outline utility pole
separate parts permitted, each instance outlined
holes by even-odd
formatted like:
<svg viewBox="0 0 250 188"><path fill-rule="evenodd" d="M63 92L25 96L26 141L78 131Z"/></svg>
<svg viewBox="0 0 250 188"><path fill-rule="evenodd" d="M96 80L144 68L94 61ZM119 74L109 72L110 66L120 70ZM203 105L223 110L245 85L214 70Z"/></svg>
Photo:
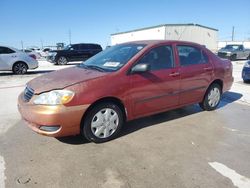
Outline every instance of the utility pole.
<svg viewBox="0 0 250 188"><path fill-rule="evenodd" d="M235 34L234 27L233 25L232 32L232 41L234 41L234 36Z"/></svg>
<svg viewBox="0 0 250 188"><path fill-rule="evenodd" d="M42 39L40 40L41 44L41 49L43 49L43 40Z"/></svg>
<svg viewBox="0 0 250 188"><path fill-rule="evenodd" d="M21 43L22 51L24 51L23 42L21 39Z"/></svg>
<svg viewBox="0 0 250 188"><path fill-rule="evenodd" d="M69 42L71 45L71 29L69 29L69 34L68 32L69 36Z"/></svg>

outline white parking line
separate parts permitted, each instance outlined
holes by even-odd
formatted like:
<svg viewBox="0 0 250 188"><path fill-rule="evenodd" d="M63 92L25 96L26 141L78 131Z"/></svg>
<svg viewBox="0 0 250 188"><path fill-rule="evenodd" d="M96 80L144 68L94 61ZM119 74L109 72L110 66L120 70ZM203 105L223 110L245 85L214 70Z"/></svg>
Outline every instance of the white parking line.
<svg viewBox="0 0 250 188"><path fill-rule="evenodd" d="M239 188L250 188L250 179L239 174L235 171L220 163L216 162L210 162L209 165L222 175L230 179L234 185L235 186Z"/></svg>
<svg viewBox="0 0 250 188"><path fill-rule="evenodd" d="M5 169L5 162L3 157L1 155L0 158L0 188L4 188L5 186L5 180L6 178L4 173Z"/></svg>

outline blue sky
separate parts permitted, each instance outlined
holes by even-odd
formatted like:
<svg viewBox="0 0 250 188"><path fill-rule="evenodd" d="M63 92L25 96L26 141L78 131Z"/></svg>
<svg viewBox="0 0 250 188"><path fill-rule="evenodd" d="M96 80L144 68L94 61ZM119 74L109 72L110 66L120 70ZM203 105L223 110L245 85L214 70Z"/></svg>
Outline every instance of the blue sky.
<svg viewBox="0 0 250 188"><path fill-rule="evenodd" d="M110 34L145 27L162 24L177 23L195 23L219 29L219 40L229 40L231 35L232 26L235 26L235 40L242 40L250 37L250 0L240 0L236 1L224 0L211 0L207 1L197 0L120 0L0 0L0 15L1 21L0 26L0 44L21 48L21 39L25 46L35 45L39 46L44 45L55 45L56 42L62 42L69 43L69 30L71 30L71 35L72 43L85 42L92 42L99 43L104 47L110 43Z"/></svg>

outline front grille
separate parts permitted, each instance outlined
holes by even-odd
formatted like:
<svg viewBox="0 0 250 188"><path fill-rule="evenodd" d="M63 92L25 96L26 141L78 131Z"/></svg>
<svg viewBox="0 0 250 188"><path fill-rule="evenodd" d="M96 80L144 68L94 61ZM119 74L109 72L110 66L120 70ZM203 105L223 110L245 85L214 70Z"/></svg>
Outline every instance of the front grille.
<svg viewBox="0 0 250 188"><path fill-rule="evenodd" d="M34 90L31 88L27 86L26 87L24 91L24 99L26 102L30 101L30 100L34 94Z"/></svg>
<svg viewBox="0 0 250 188"><path fill-rule="evenodd" d="M222 58L225 58L227 55L227 53L223 52L218 52L218 56Z"/></svg>

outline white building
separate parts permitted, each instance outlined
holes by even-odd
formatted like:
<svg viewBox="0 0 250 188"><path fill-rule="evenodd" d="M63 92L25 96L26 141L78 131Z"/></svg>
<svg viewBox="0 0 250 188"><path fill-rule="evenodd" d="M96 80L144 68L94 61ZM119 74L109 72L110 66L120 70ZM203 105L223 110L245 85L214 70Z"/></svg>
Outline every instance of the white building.
<svg viewBox="0 0 250 188"><path fill-rule="evenodd" d="M165 25L160 25L151 27L143 28L130 31L111 34L111 45L119 44L121 43L133 41L146 40L179 40L195 42L205 46L209 49L213 51L217 51L217 40L218 30L213 28L208 27L197 24L163 24Z"/></svg>

